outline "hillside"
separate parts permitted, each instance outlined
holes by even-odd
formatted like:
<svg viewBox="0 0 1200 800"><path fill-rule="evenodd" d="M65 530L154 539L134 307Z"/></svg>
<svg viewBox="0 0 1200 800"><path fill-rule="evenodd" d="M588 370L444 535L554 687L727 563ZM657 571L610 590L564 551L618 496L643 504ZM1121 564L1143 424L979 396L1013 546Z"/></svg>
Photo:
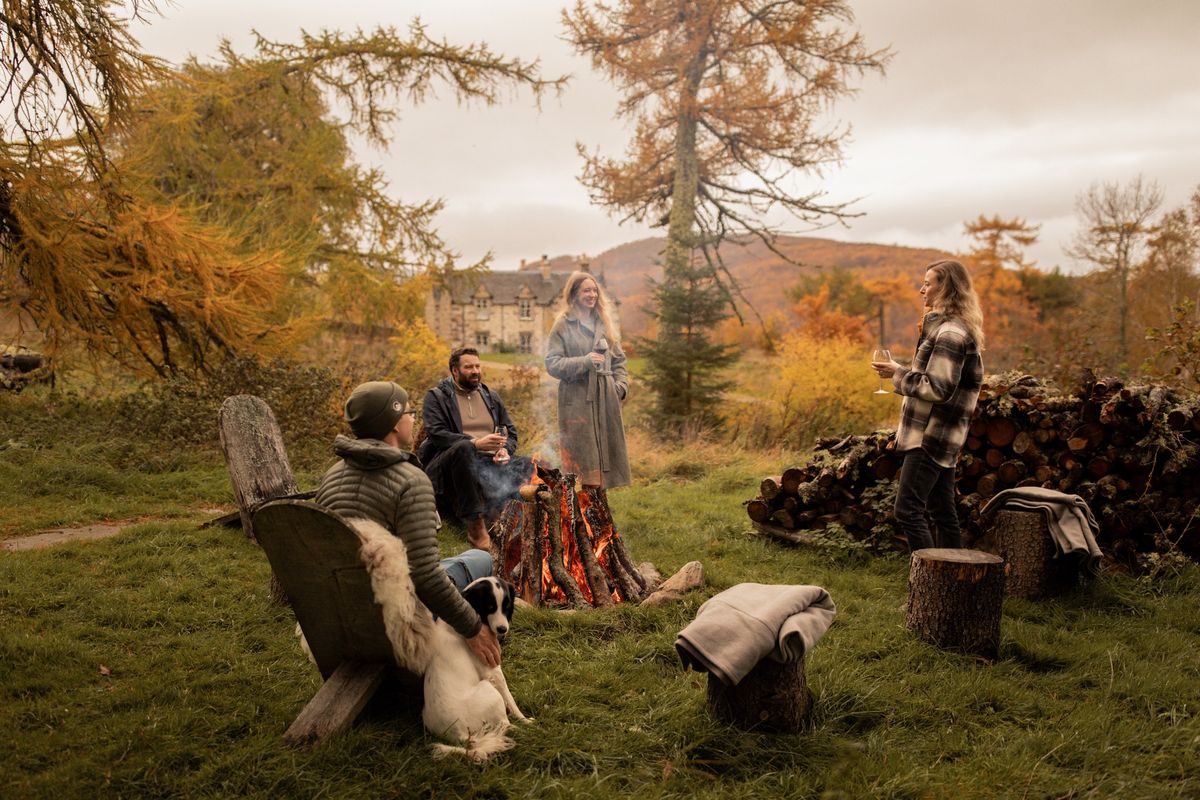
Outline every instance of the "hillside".
<svg viewBox="0 0 1200 800"><path fill-rule="evenodd" d="M787 292L805 275L813 274L822 267L840 266L857 272L864 278L881 278L902 274L911 276L915 293L924 266L948 255L940 250L865 243L848 243L814 237L779 237L780 249L806 266L800 267L785 262L757 241L744 246L732 242L722 249L723 258L751 304L764 317L775 311L786 312L791 302ZM627 336L643 333L648 319L643 308L651 302L647 278L662 274L657 261L665 243L664 238L649 238L618 246L591 258L591 272L604 276L609 292L619 299L622 326ZM552 270L574 269L575 259L561 256L550 260Z"/></svg>

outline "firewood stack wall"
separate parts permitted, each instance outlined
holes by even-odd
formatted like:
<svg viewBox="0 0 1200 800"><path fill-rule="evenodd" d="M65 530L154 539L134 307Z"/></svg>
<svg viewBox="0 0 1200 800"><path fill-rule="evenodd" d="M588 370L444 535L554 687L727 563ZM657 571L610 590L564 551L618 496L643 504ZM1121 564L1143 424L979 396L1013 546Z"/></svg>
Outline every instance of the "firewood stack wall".
<svg viewBox="0 0 1200 800"><path fill-rule="evenodd" d="M985 546L979 510L1003 488L1039 486L1082 496L1100 523L1099 543L1108 557L1133 568L1144 553L1180 551L1200 561L1200 457L1200 399L1160 385L1125 385L1118 379L1086 380L1069 395L1033 377L1005 374L986 379L957 469L958 511L964 527L964 545ZM745 502L748 517L763 529L794 540L803 532L838 525L854 538L881 548L903 549L906 545L891 516L900 459L894 448L894 431L818 440L811 463L761 480L759 496Z"/></svg>

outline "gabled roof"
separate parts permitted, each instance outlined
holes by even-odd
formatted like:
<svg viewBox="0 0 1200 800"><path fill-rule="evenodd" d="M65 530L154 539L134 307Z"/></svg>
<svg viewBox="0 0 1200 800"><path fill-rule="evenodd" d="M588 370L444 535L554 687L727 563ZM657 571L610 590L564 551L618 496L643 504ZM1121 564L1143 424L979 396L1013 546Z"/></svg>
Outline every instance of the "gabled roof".
<svg viewBox="0 0 1200 800"><path fill-rule="evenodd" d="M509 305L515 304L521 296L530 297L539 305L547 306L556 303L559 299L566 281L570 274L566 272L552 272L548 279L544 279L538 270L526 270L524 271L497 271L489 273L475 285L457 287L452 297L453 302L460 305L469 305L477 295L479 286L486 288L494 303Z"/></svg>

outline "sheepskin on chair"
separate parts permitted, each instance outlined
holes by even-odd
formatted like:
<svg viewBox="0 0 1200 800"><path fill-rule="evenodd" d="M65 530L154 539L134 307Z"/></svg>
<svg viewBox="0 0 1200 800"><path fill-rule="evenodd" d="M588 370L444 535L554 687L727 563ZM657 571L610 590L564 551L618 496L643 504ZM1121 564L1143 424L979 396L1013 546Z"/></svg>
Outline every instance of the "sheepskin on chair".
<svg viewBox="0 0 1200 800"><path fill-rule="evenodd" d="M370 577L375 600L382 608L384 623L398 665L418 675L424 675L430 659L430 647L434 623L430 612L417 597L410 575L406 549L402 540L375 522L364 519L353 519L348 522L361 540L360 557Z"/></svg>
<svg viewBox="0 0 1200 800"><path fill-rule="evenodd" d="M430 659L430 643L434 628L433 616L418 599L411 580L406 548L402 540L371 520L357 518L346 521L361 541L359 556L369 576L375 600L381 607L386 632L391 644L397 665L417 675L424 675ZM315 660L298 623L296 633L302 650L315 665Z"/></svg>

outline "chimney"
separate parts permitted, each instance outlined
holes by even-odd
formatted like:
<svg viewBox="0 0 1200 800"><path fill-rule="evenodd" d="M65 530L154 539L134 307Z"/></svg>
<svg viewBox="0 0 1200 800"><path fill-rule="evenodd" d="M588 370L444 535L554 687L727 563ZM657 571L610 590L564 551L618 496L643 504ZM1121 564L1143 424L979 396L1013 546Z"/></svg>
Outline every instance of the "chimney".
<svg viewBox="0 0 1200 800"><path fill-rule="evenodd" d="M526 260L527 259L523 258L520 261L520 265L519 269L523 271L524 270L526 269Z"/></svg>
<svg viewBox="0 0 1200 800"><path fill-rule="evenodd" d="M578 266L579 270L586 273L590 273L590 259L586 254L582 254L578 259Z"/></svg>
<svg viewBox="0 0 1200 800"><path fill-rule="evenodd" d="M539 265L539 269L542 279L549 281L551 274L550 266L547 255L543 254Z"/></svg>

